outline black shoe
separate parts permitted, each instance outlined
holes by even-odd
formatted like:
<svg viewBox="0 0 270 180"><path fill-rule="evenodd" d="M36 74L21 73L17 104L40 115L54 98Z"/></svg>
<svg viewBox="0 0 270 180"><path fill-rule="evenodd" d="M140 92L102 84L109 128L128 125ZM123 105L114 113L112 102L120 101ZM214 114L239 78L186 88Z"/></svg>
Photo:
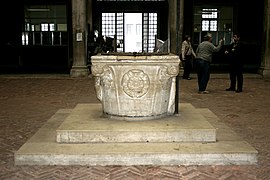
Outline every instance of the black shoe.
<svg viewBox="0 0 270 180"><path fill-rule="evenodd" d="M228 88L228 89L225 90L227 91L234 91L236 90L232 88Z"/></svg>
<svg viewBox="0 0 270 180"><path fill-rule="evenodd" d="M243 91L240 89L238 89L234 92L239 93Z"/></svg>

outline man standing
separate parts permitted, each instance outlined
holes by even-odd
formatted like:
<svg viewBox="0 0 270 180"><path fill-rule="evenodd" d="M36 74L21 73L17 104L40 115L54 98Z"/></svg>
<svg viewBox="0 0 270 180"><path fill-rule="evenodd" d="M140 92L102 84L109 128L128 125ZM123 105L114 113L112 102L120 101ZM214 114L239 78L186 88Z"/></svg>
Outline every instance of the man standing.
<svg viewBox="0 0 270 180"><path fill-rule="evenodd" d="M210 64L212 61L212 56L214 52L218 52L221 48L223 43L223 39L220 40L218 46L214 46L212 43L212 35L209 33L207 33L204 37L204 41L199 44L196 51L196 58L197 76L198 80L199 92L201 94L207 94L208 92L206 89L210 76L209 67L210 69Z"/></svg>
<svg viewBox="0 0 270 180"><path fill-rule="evenodd" d="M239 43L240 37L237 33L233 36L233 40L232 44L230 44L225 52L228 56L229 61L229 65L230 71L229 69L230 79L230 87L225 91L233 91L238 92L236 93L242 92L243 84L243 62L241 56L242 46L240 42ZM236 87L236 79L237 81L237 90Z"/></svg>

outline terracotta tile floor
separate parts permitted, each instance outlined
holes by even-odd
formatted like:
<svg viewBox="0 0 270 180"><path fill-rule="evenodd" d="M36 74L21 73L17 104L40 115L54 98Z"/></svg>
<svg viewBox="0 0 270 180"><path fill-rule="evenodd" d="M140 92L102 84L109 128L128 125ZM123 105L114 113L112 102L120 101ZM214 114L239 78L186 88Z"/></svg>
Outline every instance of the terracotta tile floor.
<svg viewBox="0 0 270 180"><path fill-rule="evenodd" d="M15 179L115 179L123 179L127 180L136 179L145 179L149 180L164 179L183 179L187 180L194 179L214 179L226 179L230 180L241 179L270 179L270 79L263 79L258 76L244 75L244 88L242 93L228 92L224 90L228 87L228 75L212 75L208 85L209 94L197 94L197 80L194 78L189 81L180 79L180 98L179 102L188 102L198 108L208 108L220 118L220 120L232 128L235 132L259 151L258 158L258 165L250 166L89 166L14 166L14 152L22 146L58 109L67 108L74 108L77 103L82 103L99 102L96 98L94 88L94 82L92 78L70 78L66 75L51 75L47 76L33 75L28 75L0 76L0 142L0 179L6 180Z"/></svg>

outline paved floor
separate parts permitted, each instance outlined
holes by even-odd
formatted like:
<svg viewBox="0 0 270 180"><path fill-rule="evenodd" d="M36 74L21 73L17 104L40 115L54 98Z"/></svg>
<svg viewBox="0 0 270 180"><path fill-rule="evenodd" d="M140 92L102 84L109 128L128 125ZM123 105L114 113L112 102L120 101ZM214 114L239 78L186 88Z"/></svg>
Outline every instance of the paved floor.
<svg viewBox="0 0 270 180"><path fill-rule="evenodd" d="M0 78L0 145L0 179L28 179L126 179L154 179L201 179L226 179L230 180L239 179L270 179L270 110L270 79L263 79L259 76L255 75L244 75L244 92L240 93L228 92L224 91L228 86L228 80L227 75L218 75L211 75L208 87L210 94L197 94L197 80L193 79L189 81L180 79L180 102L187 102L198 108L208 108L220 118L224 123L232 128L235 132L259 151L258 159L259 161L258 165L250 166L14 166L14 152L22 146L58 109L67 108L74 108L77 103L99 102L96 98L94 88L94 82L92 78L70 78L66 75L1 75Z"/></svg>

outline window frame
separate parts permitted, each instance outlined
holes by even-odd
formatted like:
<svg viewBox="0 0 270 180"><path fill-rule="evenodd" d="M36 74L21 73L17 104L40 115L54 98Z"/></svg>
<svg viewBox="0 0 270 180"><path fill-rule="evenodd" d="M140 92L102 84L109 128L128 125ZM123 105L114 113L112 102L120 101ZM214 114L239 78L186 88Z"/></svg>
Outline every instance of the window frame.
<svg viewBox="0 0 270 180"><path fill-rule="evenodd" d="M67 5L24 5L24 28L22 32L21 42L23 46L65 46L69 45L67 40L68 38L67 25Z"/></svg>
<svg viewBox="0 0 270 180"><path fill-rule="evenodd" d="M196 46L201 42L203 41L203 36L208 32L212 33L213 40L213 44L218 44L218 41L222 38L226 39L225 40L225 44L229 44L233 35L233 6L211 6L211 5L208 7L204 6L196 5L194 6L193 25L193 33L194 37L192 38L193 40L193 44ZM208 28L203 27L203 22L208 22L207 24ZM211 27L211 21L215 24L213 29L209 28ZM215 14L211 13L215 11ZM228 15L228 17L225 16Z"/></svg>

